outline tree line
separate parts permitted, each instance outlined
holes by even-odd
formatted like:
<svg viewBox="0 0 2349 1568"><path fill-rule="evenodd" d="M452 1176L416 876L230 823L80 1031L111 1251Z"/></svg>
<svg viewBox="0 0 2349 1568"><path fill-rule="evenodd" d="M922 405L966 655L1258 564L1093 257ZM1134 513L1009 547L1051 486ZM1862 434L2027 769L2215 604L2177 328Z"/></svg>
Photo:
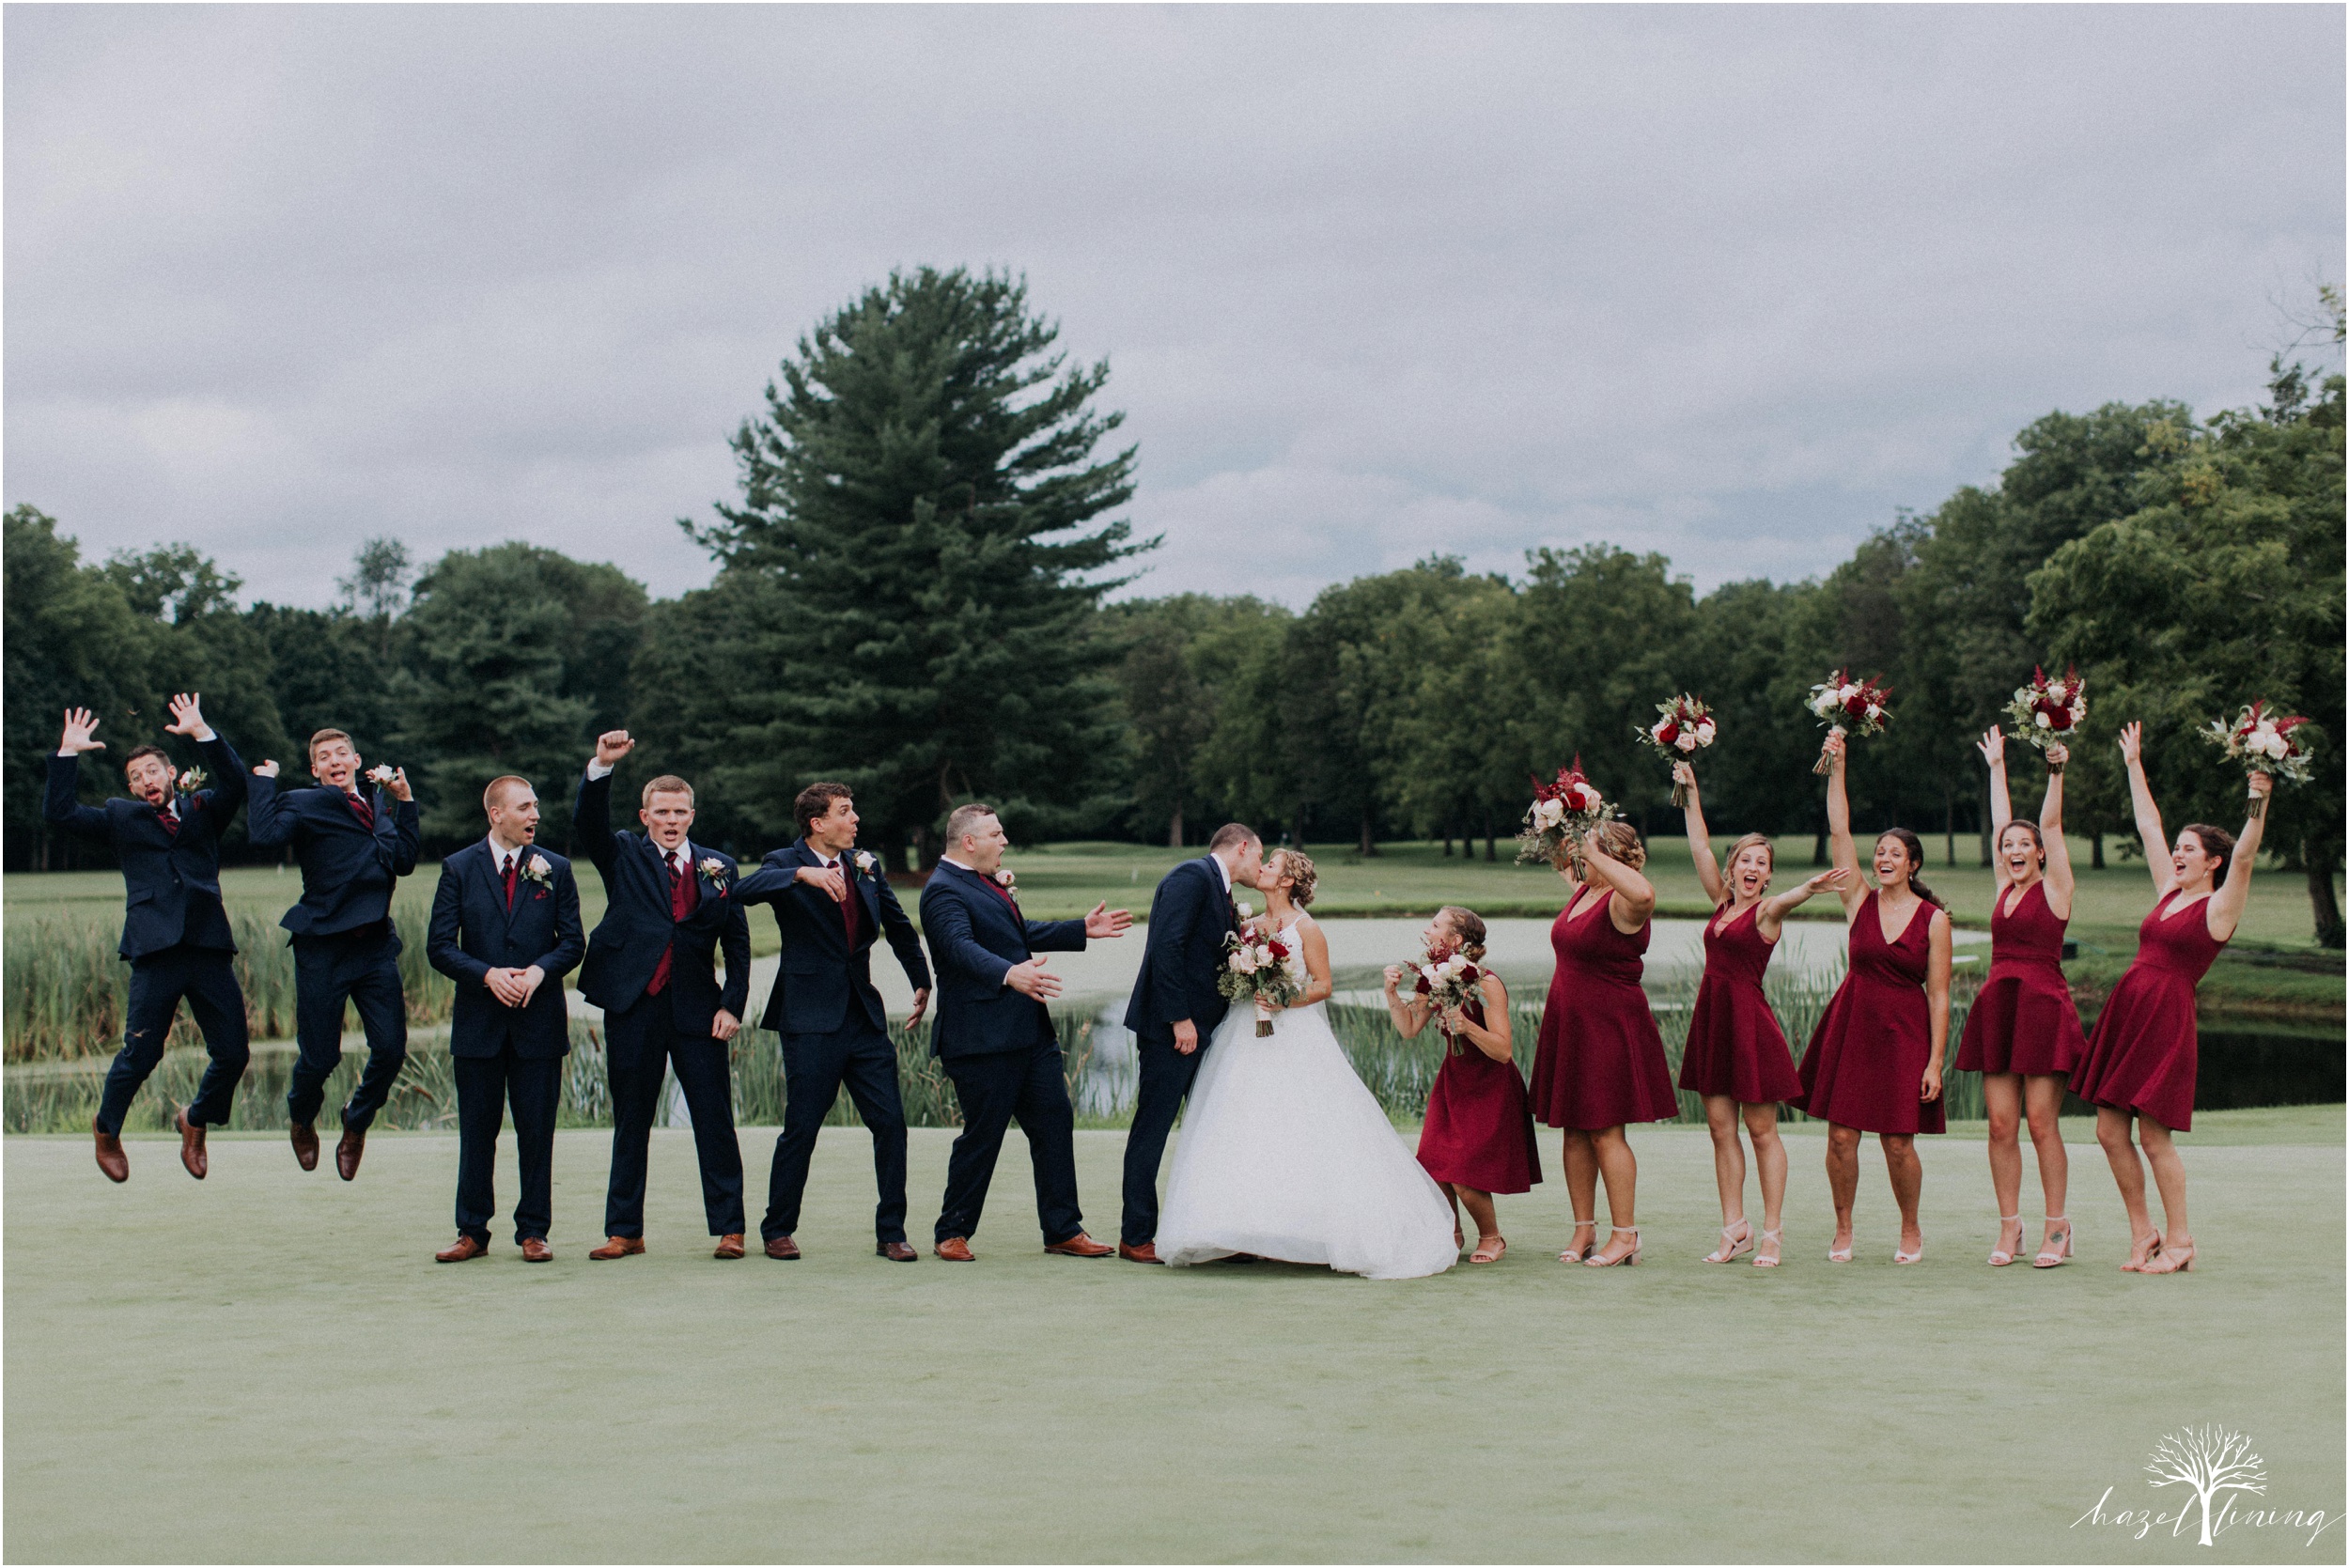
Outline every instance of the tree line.
<svg viewBox="0 0 2349 1568"><path fill-rule="evenodd" d="M1122 416L1096 409L1109 366L1069 364L1016 277L920 269L871 288L804 335L734 438L741 499L682 527L718 564L711 586L658 601L618 569L520 542L451 551L418 571L397 541L369 540L330 610L239 602L240 581L186 545L86 561L56 520L25 505L7 514L5 821L9 867L62 863L38 818L41 771L69 701L97 708L121 753L160 730L163 695L190 688L244 753L303 766L302 739L331 724L418 781L428 835L443 848L477 833L480 785L510 770L540 785L551 843L568 843L569 783L599 730L627 724L648 768L686 773L701 793L697 837L751 852L791 836L790 798L811 777L837 777L856 789L867 843L908 870L934 860L944 813L968 798L997 803L1015 836L1194 843L1228 817L1313 841L1424 837L1496 858L1517 825L1529 781L1573 757L1646 829L1676 831L1665 763L1633 737L1662 699L1692 690L1719 713L1719 743L1696 758L1716 829L1824 833L1806 691L1840 665L1890 683L1894 722L1855 751L1851 782L1863 826L1897 823L1987 852L1985 775L1972 744L2034 667L2077 663L2089 680L2090 718L2068 781L2069 824L2105 852L2139 853L2112 735L2124 719L2147 722L2149 770L2173 820L2239 820L2242 787L2194 729L2256 695L2308 714L2323 732L2316 782L2279 795L2269 843L2308 882L2318 939L2342 943L2332 876L2342 861L2343 380L2278 354L2263 405L2201 417L2173 400L2046 414L2018 433L2003 474L1878 531L1822 580L1730 582L1700 596L1663 556L1601 544L1532 551L1517 574L1472 574L1439 550L1411 567L1333 583L1300 611L1246 597L1116 598L1152 545L1112 514L1133 496L1136 450L1106 446ZM2340 297L2326 290L2326 334L2341 342Z"/></svg>

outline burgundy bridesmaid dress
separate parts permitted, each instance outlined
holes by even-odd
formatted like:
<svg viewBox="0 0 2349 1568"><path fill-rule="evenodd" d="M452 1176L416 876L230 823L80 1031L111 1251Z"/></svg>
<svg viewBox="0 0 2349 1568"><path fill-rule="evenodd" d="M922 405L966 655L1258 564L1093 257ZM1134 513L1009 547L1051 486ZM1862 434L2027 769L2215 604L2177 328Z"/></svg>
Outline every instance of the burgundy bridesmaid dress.
<svg viewBox="0 0 2349 1568"><path fill-rule="evenodd" d="M1849 926L1849 970L1815 1029L1799 1068L1803 1095L1794 1103L1812 1117L1865 1131L1895 1134L1941 1133L1946 1129L1942 1097L1921 1102L1919 1093L1931 1054L1929 1004L1925 990L1933 905L1921 902L1896 941L1885 942L1875 893L1871 891Z"/></svg>
<svg viewBox="0 0 2349 1568"><path fill-rule="evenodd" d="M2086 1040L2061 964L2066 921L2055 917L2047 902L2044 877L2024 890L2008 915L2009 894L2003 893L1995 900L1992 917L1992 965L1968 1017L1955 1065L1962 1070L2029 1075L2070 1074L2086 1051Z"/></svg>
<svg viewBox="0 0 2349 1568"><path fill-rule="evenodd" d="M1447 1050L1432 1087L1416 1157L1432 1179L1488 1193L1521 1194L1542 1180L1534 1131L1523 1078L1513 1061L1496 1061L1471 1044L1446 1036ZM1482 1028L1486 1019L1481 1002L1471 1000L1462 1008L1466 1017ZM1423 976L1418 988L1428 989Z"/></svg>
<svg viewBox="0 0 2349 1568"><path fill-rule="evenodd" d="M2073 1091L2091 1103L2137 1112L2171 1130L2190 1130L2198 1060L2196 986L2225 944L2208 934L2207 895L2163 913L2166 897L2141 922L2137 956L2108 999L2071 1078Z"/></svg>
<svg viewBox="0 0 2349 1568"><path fill-rule="evenodd" d="M1679 1108L1661 1038L1641 982L1650 927L1628 936L1615 929L1608 907L1612 892L1586 900L1587 888L1579 888L1551 928L1556 968L1542 1017L1531 1092L1536 1115L1549 1127L1591 1131L1633 1123L1674 1119Z"/></svg>
<svg viewBox="0 0 2349 1568"><path fill-rule="evenodd" d="M1763 977L1776 947L1759 933L1759 900L1719 930L1719 913L1705 924L1703 978L1693 1008L1677 1087L1701 1095L1727 1095L1745 1105L1795 1100L1803 1091L1792 1053L1763 989Z"/></svg>

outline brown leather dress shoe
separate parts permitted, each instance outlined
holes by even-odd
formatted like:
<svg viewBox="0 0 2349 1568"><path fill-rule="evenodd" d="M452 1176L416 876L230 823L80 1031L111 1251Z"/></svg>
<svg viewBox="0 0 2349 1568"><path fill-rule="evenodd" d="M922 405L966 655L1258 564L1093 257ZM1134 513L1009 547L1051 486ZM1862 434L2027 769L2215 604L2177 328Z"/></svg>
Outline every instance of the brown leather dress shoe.
<svg viewBox="0 0 2349 1568"><path fill-rule="evenodd" d="M1136 1245L1128 1245L1121 1242L1117 1249L1117 1255L1123 1260L1147 1264L1159 1264L1162 1262L1156 1252L1154 1241Z"/></svg>
<svg viewBox="0 0 2349 1568"><path fill-rule="evenodd" d="M608 1237L605 1245L590 1250L587 1255L592 1260L601 1261L645 1253L646 1248L642 1237L626 1237L614 1235Z"/></svg>
<svg viewBox="0 0 2349 1568"><path fill-rule="evenodd" d="M781 1261L795 1261L801 1258L801 1253L793 1237L786 1235L769 1240L764 1244L765 1256Z"/></svg>
<svg viewBox="0 0 2349 1568"><path fill-rule="evenodd" d="M178 1111L176 1124L181 1138L180 1157L184 1167L193 1177L201 1180L208 1174L209 1164L205 1142L206 1129L202 1125L193 1124L188 1117L186 1110L183 1106Z"/></svg>
<svg viewBox="0 0 2349 1568"><path fill-rule="evenodd" d="M335 1152L336 1168L340 1178L347 1182L355 1178L363 1156L366 1135L365 1130L353 1131L346 1129L338 1141Z"/></svg>
<svg viewBox="0 0 2349 1568"><path fill-rule="evenodd" d="M727 1234L720 1237L713 1252L713 1257L720 1259L739 1259L745 1255L744 1236L739 1234Z"/></svg>
<svg viewBox="0 0 2349 1568"><path fill-rule="evenodd" d="M936 1242L933 1250L934 1255L944 1261L962 1262L975 1261L975 1256L970 1248L965 1237L950 1237Z"/></svg>
<svg viewBox="0 0 2349 1568"><path fill-rule="evenodd" d="M543 1238L534 1236L522 1238L520 1245L523 1261L530 1263L542 1263L551 1261L553 1256L551 1247Z"/></svg>
<svg viewBox="0 0 2349 1568"><path fill-rule="evenodd" d="M126 1181L129 1173L127 1157L117 1135L105 1134L93 1121L96 1161L102 1173L117 1184Z"/></svg>
<svg viewBox="0 0 2349 1568"><path fill-rule="evenodd" d="M435 1263L447 1264L466 1261L485 1255L489 1250L485 1244L470 1234L460 1234L455 1244L435 1253Z"/></svg>
<svg viewBox="0 0 2349 1568"><path fill-rule="evenodd" d="M289 1126L289 1140L300 1168L306 1172L315 1170L319 1161L319 1144L314 1126L306 1124L294 1124Z"/></svg>
<svg viewBox="0 0 2349 1568"><path fill-rule="evenodd" d="M1048 1244L1043 1250L1049 1253L1085 1258L1110 1257L1117 1250L1096 1241L1081 1230L1077 1234L1059 1243Z"/></svg>
<svg viewBox="0 0 2349 1568"><path fill-rule="evenodd" d="M876 1250L877 1255L893 1262L918 1262L918 1252L912 1246L904 1241L877 1242Z"/></svg>

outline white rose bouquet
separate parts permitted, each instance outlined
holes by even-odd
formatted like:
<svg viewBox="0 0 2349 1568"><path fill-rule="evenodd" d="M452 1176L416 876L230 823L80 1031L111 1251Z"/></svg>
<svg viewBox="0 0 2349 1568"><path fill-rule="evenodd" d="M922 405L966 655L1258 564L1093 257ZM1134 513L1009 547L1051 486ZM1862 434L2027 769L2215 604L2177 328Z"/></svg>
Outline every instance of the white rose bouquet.
<svg viewBox="0 0 2349 1568"><path fill-rule="evenodd" d="M2069 667L2061 679L2051 680L2035 665L2032 682L2016 690L2005 711L2021 739L2043 752L2055 743L2068 746L2087 716L2083 680L2075 666ZM2061 763L2049 763L2050 772L2061 773Z"/></svg>
<svg viewBox="0 0 2349 1568"><path fill-rule="evenodd" d="M2232 722L2223 717L2215 719L2199 733L2220 747L2229 760L2249 770L2295 784L2306 783L2311 778L2313 732L2304 716L2279 714L2262 699L2246 706Z"/></svg>
<svg viewBox="0 0 2349 1568"><path fill-rule="evenodd" d="M1675 762L1713 744L1717 728L1709 706L1693 695L1685 692L1656 706L1660 718L1654 724L1634 727L1639 740L1661 753L1669 762ZM1671 795L1671 804L1677 808L1687 804L1687 787L1675 779Z"/></svg>
<svg viewBox="0 0 2349 1568"><path fill-rule="evenodd" d="M1427 997L1434 1005L1440 1029L1443 1013L1483 1001L1482 982L1486 971L1448 943L1439 943L1406 968L1415 972L1414 993ZM1442 1029L1455 1055L1462 1049L1448 1029Z"/></svg>
<svg viewBox="0 0 2349 1568"><path fill-rule="evenodd" d="M1862 681L1852 678L1847 669L1837 669L1825 682L1812 688L1805 705L1808 710L1828 727L1830 736L1860 737L1880 733L1889 722L1889 691L1875 676ZM1831 760L1824 746L1813 773L1824 776L1830 771Z"/></svg>
<svg viewBox="0 0 2349 1568"><path fill-rule="evenodd" d="M1286 962L1291 952L1276 934L1236 931L1226 936L1224 966L1218 972L1218 991L1229 1001L1252 1002L1256 1011L1255 1035L1266 1038L1273 1033L1272 1007L1291 1005L1304 994L1304 983Z"/></svg>

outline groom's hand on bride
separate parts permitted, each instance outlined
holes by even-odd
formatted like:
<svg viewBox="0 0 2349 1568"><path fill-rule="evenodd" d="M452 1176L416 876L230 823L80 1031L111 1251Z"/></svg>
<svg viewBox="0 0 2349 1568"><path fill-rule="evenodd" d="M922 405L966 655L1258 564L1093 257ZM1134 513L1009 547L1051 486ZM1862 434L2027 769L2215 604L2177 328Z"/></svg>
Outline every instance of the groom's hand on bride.
<svg viewBox="0 0 2349 1568"><path fill-rule="evenodd" d="M1198 1032L1195 1023L1189 1018L1174 1022L1172 1026L1174 1048L1181 1054L1192 1054L1198 1048Z"/></svg>
<svg viewBox="0 0 2349 1568"><path fill-rule="evenodd" d="M1131 924L1131 913L1127 909L1108 910L1104 901L1084 917L1085 933L1089 940L1122 937Z"/></svg>
<svg viewBox="0 0 2349 1568"><path fill-rule="evenodd" d="M1042 957L1032 957L1025 962L1013 966L1006 971L1004 982L1008 986L1034 1000L1047 1001L1058 997L1062 990L1062 980L1046 970Z"/></svg>

